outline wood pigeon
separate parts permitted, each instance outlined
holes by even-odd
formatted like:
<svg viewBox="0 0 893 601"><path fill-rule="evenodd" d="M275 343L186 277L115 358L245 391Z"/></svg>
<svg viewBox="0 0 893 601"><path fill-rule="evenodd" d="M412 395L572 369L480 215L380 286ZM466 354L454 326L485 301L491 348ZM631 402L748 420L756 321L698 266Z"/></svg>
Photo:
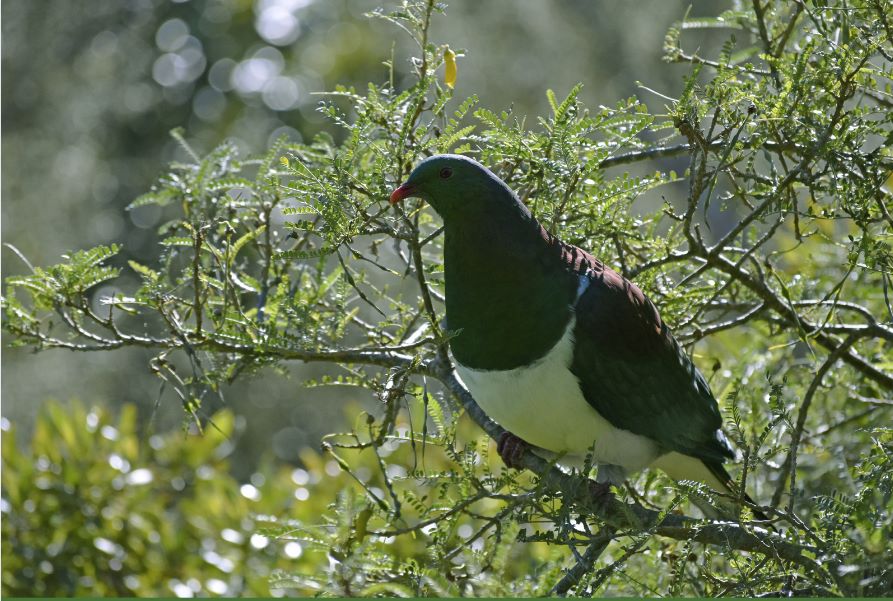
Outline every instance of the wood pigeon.
<svg viewBox="0 0 893 601"><path fill-rule="evenodd" d="M449 341L457 372L484 412L513 435L499 441L500 456L512 468L525 444L561 456L561 463L580 463L590 451L601 483L621 483L627 474L653 465L677 480L698 480L718 491L734 495L734 486L722 463L735 455L721 429L722 421L717 402L705 380L663 322L655 306L639 288L588 253L549 234L505 182L475 160L459 155L437 155L423 160L390 196L391 204L412 196L426 200L443 217L447 327L457 334Z"/></svg>

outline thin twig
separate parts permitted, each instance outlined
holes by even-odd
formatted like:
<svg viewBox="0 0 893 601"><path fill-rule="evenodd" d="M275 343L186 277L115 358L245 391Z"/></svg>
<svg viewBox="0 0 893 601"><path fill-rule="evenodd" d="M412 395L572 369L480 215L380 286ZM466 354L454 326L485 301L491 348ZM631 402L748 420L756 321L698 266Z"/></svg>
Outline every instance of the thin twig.
<svg viewBox="0 0 893 601"><path fill-rule="evenodd" d="M583 555L580 558L551 589L550 594L561 597L565 596L570 589L578 584L581 579L592 570L595 563L613 539L616 533L615 529L606 527L593 538Z"/></svg>
<svg viewBox="0 0 893 601"><path fill-rule="evenodd" d="M790 450L779 471L778 482L770 504L774 507L778 507L786 485L788 476L790 476L790 497L788 507L788 513L792 515L795 497L794 491L796 480L796 460L798 448L802 437L812 400L826 373L848 350L860 338L860 332L854 332L832 352L828 356L816 372L800 406L796 423L792 434Z"/></svg>

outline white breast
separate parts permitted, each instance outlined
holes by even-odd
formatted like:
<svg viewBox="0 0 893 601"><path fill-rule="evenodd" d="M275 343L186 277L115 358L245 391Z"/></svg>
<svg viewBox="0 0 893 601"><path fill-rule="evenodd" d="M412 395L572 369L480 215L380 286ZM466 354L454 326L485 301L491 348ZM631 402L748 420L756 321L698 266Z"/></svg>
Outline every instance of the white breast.
<svg viewBox="0 0 893 601"><path fill-rule="evenodd" d="M660 455L656 443L649 439L613 426L586 402L579 388L578 380L570 370L574 345L573 331L576 319L572 317L563 336L548 354L530 366L501 371L471 369L457 364L457 373L481 408L495 421L512 433L531 444L552 452L567 455L561 462L578 466L582 458L593 449L593 463L617 465L634 472L651 464ZM612 402L624 402L622 398Z"/></svg>

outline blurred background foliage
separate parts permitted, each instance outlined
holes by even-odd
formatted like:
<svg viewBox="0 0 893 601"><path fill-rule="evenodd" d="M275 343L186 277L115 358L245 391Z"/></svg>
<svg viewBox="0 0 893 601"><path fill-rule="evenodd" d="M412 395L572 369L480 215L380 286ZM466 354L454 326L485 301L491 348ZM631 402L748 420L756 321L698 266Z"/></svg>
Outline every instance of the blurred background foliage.
<svg viewBox="0 0 893 601"><path fill-rule="evenodd" d="M36 265L56 264L63 253L100 244L122 243L119 266L131 259L147 265L157 254L162 212L154 205L127 212L124 207L149 187L169 160L183 158L168 132L179 126L201 154L227 139L232 140L244 156L263 151L280 135L302 142L324 128L339 139L345 133L317 112L320 94L342 84L364 89L367 81L386 81L385 61L395 52L398 77L409 77L408 39L380 20L364 18L365 13L387 3L376 0L73 0L59 3L7 2L2 5L2 147L2 238ZM450 18L434 21L432 34L468 54L460 59L456 95L479 95L482 106L530 117L548 112L545 88L564 93L579 81L585 83L580 97L588 106L609 105L638 92L661 105L664 100L636 87L637 80L668 96L678 96L687 67L661 63L662 39L669 26L684 14L689 1L665 0L631 3L614 2L513 0L459 0L449 3ZM160 431L178 427L184 415L171 393L159 399L158 380L144 367L151 354L134 348L98 355L57 351L36 355L24 349L3 349L3 415L19 426L25 439L44 400L101 399L110 404L135 403L139 420ZM230 466L241 479L249 477L262 454L272 449L278 459L296 462L301 446L313 446L340 421L344 400L370 400L357 390L300 390L300 380L320 374L320 368L303 368L290 379L271 373L225 390L228 405L238 416L251 413ZM3 274L28 274L28 267L8 248L2 250ZM718 14L729 2L694 1L690 14ZM100 286L93 298L105 297L113 290ZM709 31L698 43L710 45Z"/></svg>
<svg viewBox="0 0 893 601"><path fill-rule="evenodd" d="M263 460L246 482L237 481L231 474L231 462L236 458L234 441L247 422L227 409L212 416L214 426L201 434L193 430L152 435L147 439L139 426L134 404L116 410L50 401L42 406L29 444L20 445L18 428L3 418L2 589L4 594L19 596L279 596L287 591L304 595L339 590L362 567L340 562L350 546L365 545L371 553L386 551L395 566L411 557L424 565L428 544L424 537L403 537L372 541L351 532L364 510L363 492L333 457L306 448L301 451L301 468ZM502 567L508 581L533 568L532 562L558 555L543 544L511 545L513 562ZM375 492L382 495L385 484L373 453L350 453L353 470ZM386 451L396 462L411 465L410 445L395 437ZM447 457L433 448L426 453L426 466L434 471L448 469ZM345 591L357 594L408 593L398 585ZM387 475L415 488L415 481L393 464ZM469 439L481 436L469 420L463 420L463 434ZM467 536L472 531L468 519L451 536ZM494 594L501 592L499 572L490 582ZM442 575L432 575L446 591L450 586ZM359 408L347 405L345 414L355 416ZM401 419L398 428L405 431L408 424Z"/></svg>
<svg viewBox="0 0 893 601"><path fill-rule="evenodd" d="M212 416L213 427L201 434L192 428L144 437L134 404L117 409L51 401L41 407L30 442L22 445L17 427L4 418L2 422L2 593L19 596L267 596L328 594L413 596L420 593L399 582L378 582L384 573L453 598L470 589L481 595L535 595L537 582L556 577L557 567L544 572L542 565L560 558L561 549L542 543L513 541L519 527L504 533L498 553L481 545L460 544L485 522L463 516L452 529L425 528L420 536L374 536L365 491L382 496L387 485L414 492L424 502L427 486L404 467L416 464L416 450L406 435L426 412L419 401L410 404L416 423L403 411L397 420L396 431L379 454L344 450L339 457L305 448L300 451L301 468L263 460L246 482L231 475L231 462L237 459L234 442L247 423L227 409ZM455 425L463 439L484 453L485 460L472 468L479 476L501 470L501 462L485 435L467 417ZM423 462L430 474L455 470L455 464L434 437L426 447ZM440 571L428 534L462 549L453 562L453 574ZM348 404L342 413L353 424L361 408ZM497 500L484 500L481 510L498 508ZM405 507L404 518L412 520L418 508ZM349 459L353 477L338 464ZM444 495L450 484L445 479L439 487ZM362 560L380 558L374 568ZM385 468L379 457L394 461Z"/></svg>

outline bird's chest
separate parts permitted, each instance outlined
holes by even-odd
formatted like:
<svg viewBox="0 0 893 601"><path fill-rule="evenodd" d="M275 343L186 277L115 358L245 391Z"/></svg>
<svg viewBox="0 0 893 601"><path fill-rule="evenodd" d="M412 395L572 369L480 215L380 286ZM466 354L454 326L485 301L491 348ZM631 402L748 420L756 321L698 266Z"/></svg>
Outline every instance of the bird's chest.
<svg viewBox="0 0 893 601"><path fill-rule="evenodd" d="M449 344L456 359L465 366L480 369L502 371L528 365L543 357L556 343L564 331L572 312L571 308L578 278L559 266L551 265L527 248L517 249L517 240L489 236L482 232L477 236L466 235L458 239L448 228L445 250L445 282L447 327L454 335Z"/></svg>
<svg viewBox="0 0 893 601"><path fill-rule="evenodd" d="M608 463L636 470L646 466L657 456L657 449L653 442L630 432L613 427L586 401L576 377L570 370L574 346L573 330L576 321L572 318L560 340L540 359L530 365L507 370L477 370L457 364L457 373L483 410L500 425L532 445L556 453L578 458L586 455L592 447L594 462Z"/></svg>

